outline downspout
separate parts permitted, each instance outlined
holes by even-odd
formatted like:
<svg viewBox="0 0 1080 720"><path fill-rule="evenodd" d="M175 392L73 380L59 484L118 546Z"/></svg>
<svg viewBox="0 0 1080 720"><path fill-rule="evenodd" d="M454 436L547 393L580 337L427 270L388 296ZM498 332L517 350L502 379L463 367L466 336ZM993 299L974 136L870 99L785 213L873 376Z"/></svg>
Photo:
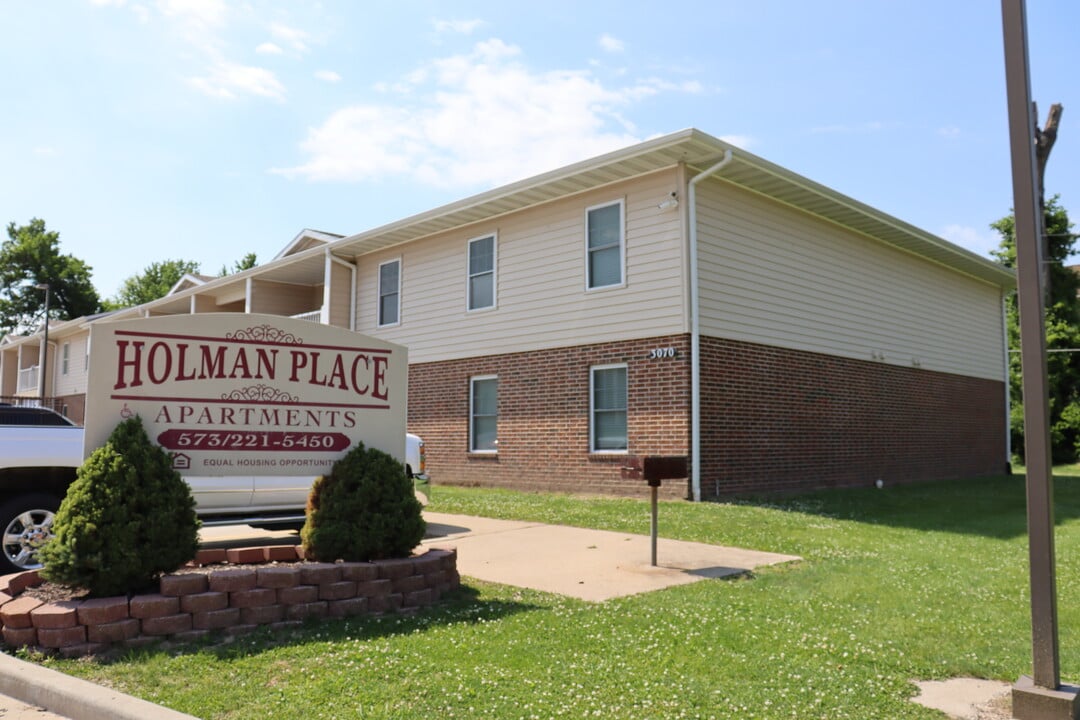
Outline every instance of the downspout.
<svg viewBox="0 0 1080 720"><path fill-rule="evenodd" d="M1008 331L1008 300L1007 293L1002 292L1002 321L1004 368L1005 422L1005 447L1006 451L1005 466L1011 471L1012 450L1011 445L1011 399L1010 395L1011 383L1010 358Z"/></svg>
<svg viewBox="0 0 1080 720"><path fill-rule="evenodd" d="M726 149L722 160L692 178L688 183L689 223L689 232L691 343L691 451L692 463L691 476L692 498L694 502L701 502L701 407L700 312L698 261L698 245L696 187L697 183L716 173L733 159L732 149Z"/></svg>

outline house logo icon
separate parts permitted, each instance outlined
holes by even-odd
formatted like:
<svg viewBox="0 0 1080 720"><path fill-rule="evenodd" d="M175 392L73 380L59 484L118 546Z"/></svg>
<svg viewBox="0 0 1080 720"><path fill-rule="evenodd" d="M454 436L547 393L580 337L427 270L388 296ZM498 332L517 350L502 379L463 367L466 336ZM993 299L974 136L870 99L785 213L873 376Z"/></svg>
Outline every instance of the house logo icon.
<svg viewBox="0 0 1080 720"><path fill-rule="evenodd" d="M172 456L172 468L178 470L183 470L190 469L191 464L191 460L189 456L183 453L174 453Z"/></svg>

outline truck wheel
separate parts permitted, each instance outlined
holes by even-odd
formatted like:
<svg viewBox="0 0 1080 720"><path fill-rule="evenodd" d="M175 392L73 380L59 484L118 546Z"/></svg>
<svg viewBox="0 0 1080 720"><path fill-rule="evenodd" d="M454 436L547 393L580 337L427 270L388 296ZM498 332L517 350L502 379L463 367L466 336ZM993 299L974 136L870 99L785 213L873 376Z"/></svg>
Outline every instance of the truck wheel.
<svg viewBox="0 0 1080 720"><path fill-rule="evenodd" d="M14 498L0 505L0 529L2 529L2 541L3 553L0 557L0 574L5 574L39 568L41 564L36 557L38 549L53 537L52 524L60 502L56 497L44 494L26 494Z"/></svg>

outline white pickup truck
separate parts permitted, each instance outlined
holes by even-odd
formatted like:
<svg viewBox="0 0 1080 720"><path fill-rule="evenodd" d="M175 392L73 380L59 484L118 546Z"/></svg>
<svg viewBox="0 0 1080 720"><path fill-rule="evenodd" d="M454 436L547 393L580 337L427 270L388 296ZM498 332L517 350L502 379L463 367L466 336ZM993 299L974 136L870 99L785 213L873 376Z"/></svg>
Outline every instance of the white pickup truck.
<svg viewBox="0 0 1080 720"><path fill-rule="evenodd" d="M0 526L3 550L0 560L0 575L39 567L35 552L51 537L54 514L83 461L83 430L58 413L42 408L0 406ZM304 508L314 477L264 477L260 476L192 477L187 479L192 490L197 512L204 526L245 524L262 528L299 528L305 520ZM426 501L429 479L425 471L424 443L417 435L406 434L406 469L422 502Z"/></svg>

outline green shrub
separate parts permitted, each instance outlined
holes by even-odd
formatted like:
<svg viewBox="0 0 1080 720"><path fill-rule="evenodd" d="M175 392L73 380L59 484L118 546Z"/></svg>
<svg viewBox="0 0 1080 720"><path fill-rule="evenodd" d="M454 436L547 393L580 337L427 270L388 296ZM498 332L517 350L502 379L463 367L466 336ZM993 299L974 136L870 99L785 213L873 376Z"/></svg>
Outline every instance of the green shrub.
<svg viewBox="0 0 1080 720"><path fill-rule="evenodd" d="M422 507L414 494L411 481L407 476L404 465L391 456L377 449L366 449L361 442L336 463L328 475L316 479L308 499L306 522L301 532L302 543L308 557L321 561L361 561L408 556L423 538L426 526L421 514Z"/></svg>
<svg viewBox="0 0 1080 720"><path fill-rule="evenodd" d="M173 468L170 456L149 440L138 416L119 423L105 445L95 451L81 466L56 515L53 526L54 537L38 554L44 564L42 574L47 580L88 590L95 596L116 595L139 591L151 586L161 573L172 571L194 557L198 547L198 521L190 488Z"/></svg>

